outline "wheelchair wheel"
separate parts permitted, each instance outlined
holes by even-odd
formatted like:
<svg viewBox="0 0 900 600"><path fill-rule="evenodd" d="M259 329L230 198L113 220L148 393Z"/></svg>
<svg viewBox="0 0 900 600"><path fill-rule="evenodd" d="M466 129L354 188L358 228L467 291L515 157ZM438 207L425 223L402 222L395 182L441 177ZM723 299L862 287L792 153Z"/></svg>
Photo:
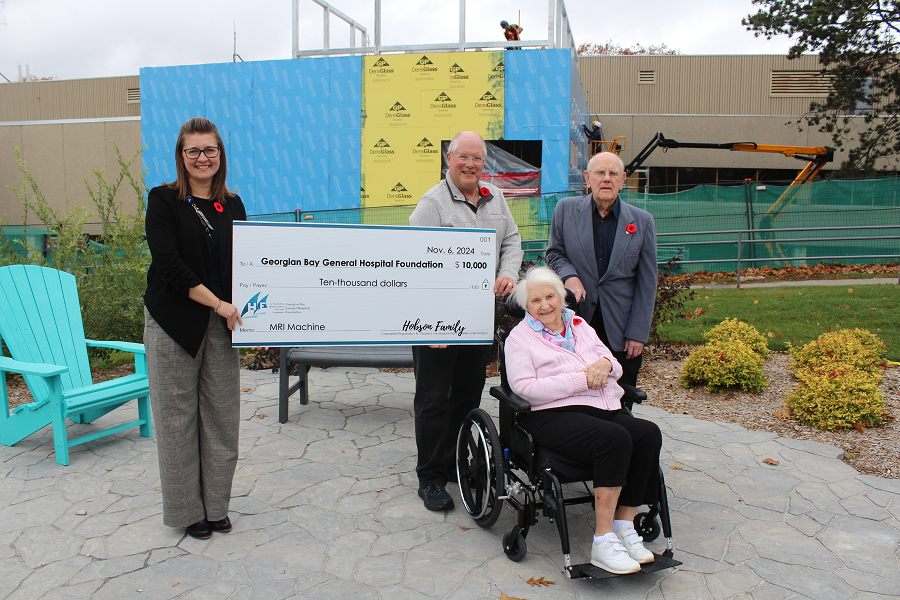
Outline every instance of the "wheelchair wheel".
<svg viewBox="0 0 900 600"><path fill-rule="evenodd" d="M461 496L466 510L479 526L487 528L493 525L498 519L503 502L498 498L504 492L504 464L498 434L490 416L483 409L474 409L468 414L458 435L457 448L457 476Z"/></svg>
<svg viewBox="0 0 900 600"><path fill-rule="evenodd" d="M503 548L505 553L509 559L515 562L519 562L524 559L527 553L527 543L521 533L517 533L514 540L512 537L512 532L508 532L502 537Z"/></svg>
<svg viewBox="0 0 900 600"><path fill-rule="evenodd" d="M637 514L634 519L634 526L637 533L642 537L644 541L649 542L657 539L661 531L660 525L656 518L651 517L650 513L645 512Z"/></svg>

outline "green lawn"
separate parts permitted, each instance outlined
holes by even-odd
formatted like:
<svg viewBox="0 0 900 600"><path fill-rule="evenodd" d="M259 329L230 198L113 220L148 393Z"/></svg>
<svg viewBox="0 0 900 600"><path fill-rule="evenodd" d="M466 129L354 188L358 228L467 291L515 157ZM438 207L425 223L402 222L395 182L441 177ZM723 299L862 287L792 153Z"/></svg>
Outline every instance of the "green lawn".
<svg viewBox="0 0 900 600"><path fill-rule="evenodd" d="M900 284L856 285L849 284L845 286L791 286L768 288L722 289L696 289L697 297L685 305L692 314L701 313L690 319L678 319L662 326L663 333L669 335L670 341L690 345L704 344L701 334L728 318L735 318L752 325L768 337L770 350L784 350L787 342L797 345L808 343L825 332L845 328L863 328L879 336L887 344L886 359L900 362Z"/></svg>

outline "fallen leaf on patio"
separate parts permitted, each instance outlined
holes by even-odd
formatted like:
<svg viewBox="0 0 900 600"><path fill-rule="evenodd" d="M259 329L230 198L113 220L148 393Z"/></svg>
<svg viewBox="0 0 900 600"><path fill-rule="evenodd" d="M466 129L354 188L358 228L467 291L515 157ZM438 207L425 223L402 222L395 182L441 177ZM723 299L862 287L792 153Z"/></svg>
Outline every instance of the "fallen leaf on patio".
<svg viewBox="0 0 900 600"><path fill-rule="evenodd" d="M344 451L342 448L341 453L345 453L345 449Z"/></svg>
<svg viewBox="0 0 900 600"><path fill-rule="evenodd" d="M677 465L672 465L672 469L678 470L682 470L683 468L682 466L675 464Z"/></svg>
<svg viewBox="0 0 900 600"><path fill-rule="evenodd" d="M771 458L767 458L762 461L764 464L773 465L778 465L779 463L780 462Z"/></svg>
<svg viewBox="0 0 900 600"><path fill-rule="evenodd" d="M790 414L789 410L785 409L781 409L779 410L774 412L773 415L774 417L782 419L788 419L790 418Z"/></svg>
<svg viewBox="0 0 900 600"><path fill-rule="evenodd" d="M177 587L180 583L181 582L177 582L171 586L172 588Z"/></svg>
<svg viewBox="0 0 900 600"><path fill-rule="evenodd" d="M253 390L250 388L241 388L241 391L244 392L249 392Z"/></svg>
<svg viewBox="0 0 900 600"><path fill-rule="evenodd" d="M460 526L460 529L463 531L467 531L472 529L473 528Z"/></svg>
<svg viewBox="0 0 900 600"><path fill-rule="evenodd" d="M509 596L502 592L501 593L500 600L525 600L525 599Z"/></svg>
<svg viewBox="0 0 900 600"><path fill-rule="evenodd" d="M555 582L547 580L545 581L543 576L537 579L533 577L526 581L531 587L538 586L538 587L543 586L555 585Z"/></svg>
<svg viewBox="0 0 900 600"><path fill-rule="evenodd" d="M262 414L258 415L258 418L265 418L268 416L265 414Z"/></svg>

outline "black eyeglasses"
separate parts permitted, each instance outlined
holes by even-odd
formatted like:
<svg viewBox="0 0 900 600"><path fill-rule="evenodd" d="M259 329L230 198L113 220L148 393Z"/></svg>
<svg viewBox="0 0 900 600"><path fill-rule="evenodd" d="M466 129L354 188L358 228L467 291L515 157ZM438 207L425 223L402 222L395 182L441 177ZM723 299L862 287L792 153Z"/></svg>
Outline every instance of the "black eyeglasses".
<svg viewBox="0 0 900 600"><path fill-rule="evenodd" d="M218 156L219 152L219 147L207 147L203 149L194 148L184 149L183 151L186 157L190 159L196 159L200 157L201 151L207 158L214 158Z"/></svg>

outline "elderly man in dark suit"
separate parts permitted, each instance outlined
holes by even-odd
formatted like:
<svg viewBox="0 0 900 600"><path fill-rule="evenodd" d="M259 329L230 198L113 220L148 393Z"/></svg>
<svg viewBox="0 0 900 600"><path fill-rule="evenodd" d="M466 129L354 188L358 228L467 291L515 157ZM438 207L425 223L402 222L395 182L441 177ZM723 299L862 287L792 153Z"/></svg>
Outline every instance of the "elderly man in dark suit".
<svg viewBox="0 0 900 600"><path fill-rule="evenodd" d="M622 365L624 373L620 380L635 386L642 361L642 352L648 338L655 303L658 272L654 220L649 213L621 201L618 194L625 182L624 164L615 153L597 153L590 161L584 177L592 192L584 196L565 198L558 203L554 212L546 255L548 263L564 281L566 288L572 291L580 303L581 316L593 326L600 338Z"/></svg>

